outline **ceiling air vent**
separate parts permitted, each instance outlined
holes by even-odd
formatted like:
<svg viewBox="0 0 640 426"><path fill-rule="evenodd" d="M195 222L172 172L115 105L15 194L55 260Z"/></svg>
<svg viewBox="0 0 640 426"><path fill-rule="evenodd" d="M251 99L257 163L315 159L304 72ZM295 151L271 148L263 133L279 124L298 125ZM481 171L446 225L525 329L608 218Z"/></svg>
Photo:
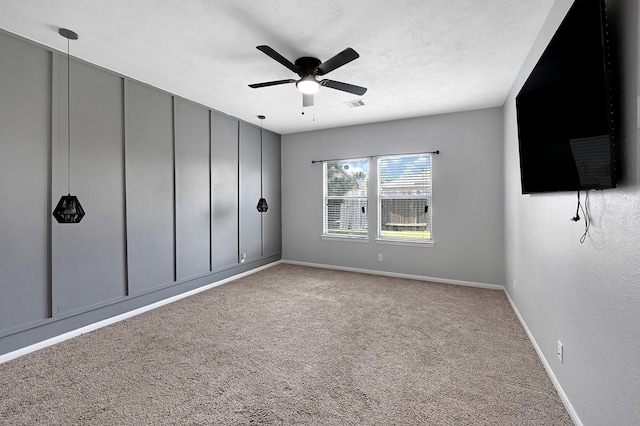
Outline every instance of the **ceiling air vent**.
<svg viewBox="0 0 640 426"><path fill-rule="evenodd" d="M345 105L350 108L354 108L364 106L365 104L363 100L354 100L356 101L352 101L344 102Z"/></svg>

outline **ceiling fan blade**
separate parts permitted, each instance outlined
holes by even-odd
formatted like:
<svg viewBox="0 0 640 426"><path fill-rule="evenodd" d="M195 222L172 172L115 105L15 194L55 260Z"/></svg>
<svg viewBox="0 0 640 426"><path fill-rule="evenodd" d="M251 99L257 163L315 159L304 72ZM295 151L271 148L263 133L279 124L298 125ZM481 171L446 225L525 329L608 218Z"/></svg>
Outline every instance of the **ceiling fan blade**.
<svg viewBox="0 0 640 426"><path fill-rule="evenodd" d="M309 107L314 105L314 98L313 94L303 94L303 108L305 107Z"/></svg>
<svg viewBox="0 0 640 426"><path fill-rule="evenodd" d="M358 95L364 95L368 89L363 87L337 81L325 79L319 83L323 86L329 87L335 89L347 92Z"/></svg>
<svg viewBox="0 0 640 426"><path fill-rule="evenodd" d="M321 64L317 68L317 75L323 75L328 73L358 58L359 54L355 50L351 48L346 48L346 49Z"/></svg>
<svg viewBox="0 0 640 426"><path fill-rule="evenodd" d="M266 82L254 84L250 84L249 87L254 88L258 88L271 86L285 84L290 83L294 83L297 81L292 79L288 79L286 80L281 80Z"/></svg>
<svg viewBox="0 0 640 426"><path fill-rule="evenodd" d="M255 47L259 50L297 74L299 74L299 70L297 66L290 61L285 58L269 46L265 45L262 45Z"/></svg>

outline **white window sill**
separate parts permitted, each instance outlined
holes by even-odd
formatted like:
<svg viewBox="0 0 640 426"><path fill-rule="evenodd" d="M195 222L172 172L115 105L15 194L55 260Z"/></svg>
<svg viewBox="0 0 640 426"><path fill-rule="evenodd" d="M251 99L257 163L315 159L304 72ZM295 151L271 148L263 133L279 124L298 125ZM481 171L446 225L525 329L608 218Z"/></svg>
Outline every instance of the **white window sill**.
<svg viewBox="0 0 640 426"><path fill-rule="evenodd" d="M377 237L375 241L377 245L378 244L399 245L405 246L424 247L433 247L436 243L432 240L425 241L407 240L395 240L386 238L382 239Z"/></svg>
<svg viewBox="0 0 640 426"><path fill-rule="evenodd" d="M321 235L322 240L332 241L347 242L365 243L369 243L369 237L356 236L336 235Z"/></svg>

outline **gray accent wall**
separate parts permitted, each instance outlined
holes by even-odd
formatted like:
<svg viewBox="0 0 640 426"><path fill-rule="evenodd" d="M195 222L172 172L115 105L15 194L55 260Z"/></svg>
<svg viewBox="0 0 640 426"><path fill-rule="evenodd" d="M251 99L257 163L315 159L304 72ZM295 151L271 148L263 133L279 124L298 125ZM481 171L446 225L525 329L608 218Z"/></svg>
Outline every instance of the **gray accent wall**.
<svg viewBox="0 0 640 426"><path fill-rule="evenodd" d="M589 192L591 226L588 237L582 245L579 240L584 231L584 221L573 222L569 219L575 215L577 199L575 192L521 195L515 97L571 5L572 0L557 0L554 5L533 49L518 76L504 106L506 269L506 288L549 368L551 376L557 381L573 411L575 422L587 425L637 425L640 418L640 242L640 168L637 108L638 84L638 1L607 0L610 33L616 48L614 82L621 112L615 117L623 176L617 189ZM563 362L556 355L557 341L562 341L564 349Z"/></svg>
<svg viewBox="0 0 640 426"><path fill-rule="evenodd" d="M11 37L0 36L0 51L4 60L0 60L0 329L5 330L44 320L51 316L50 293L50 218L46 213L51 206L50 184L51 164L52 56L50 52Z"/></svg>
<svg viewBox="0 0 640 426"><path fill-rule="evenodd" d="M127 219L128 231L127 240L129 283L129 290L132 295L174 282L175 276L174 181L174 155L173 100L171 96L140 83L129 82L127 93L126 177L127 181Z"/></svg>
<svg viewBox="0 0 640 426"><path fill-rule="evenodd" d="M211 158L212 218L211 239L212 243L211 262L214 271L223 270L237 265L238 261L239 210L238 199L238 160L238 121L228 116L211 111Z"/></svg>
<svg viewBox="0 0 640 426"><path fill-rule="evenodd" d="M262 174L263 180L264 196L268 203L269 207L268 211L262 214L263 256L267 257L276 255L282 253L282 240L279 236L282 234L281 205L281 151L280 136L274 133L265 130L263 138Z"/></svg>
<svg viewBox="0 0 640 426"><path fill-rule="evenodd" d="M283 259L294 261L406 274L479 284L504 285L504 220L502 131L503 125L502 109L495 108L482 110L285 135L282 137ZM321 163L311 164L312 160L356 158L385 154L413 153L440 150L433 158L433 247L381 244L375 241L376 226L375 187L369 184L369 241L365 243L345 240L322 240L323 182L323 168ZM370 163L370 181L376 179L375 161ZM383 262L377 261L378 254L383 254Z"/></svg>
<svg viewBox="0 0 640 426"><path fill-rule="evenodd" d="M239 170L240 206L239 216L240 220L240 253L245 253L247 262L262 257L262 218L261 213L257 211L256 207L260 198L261 173L260 130L245 123L240 123L239 134L239 150L240 166Z"/></svg>
<svg viewBox="0 0 640 426"><path fill-rule="evenodd" d="M176 99L176 144L175 149L176 163L176 230L177 278L182 279L207 273L211 270L210 242L211 238L210 163L210 132L209 111L202 106L180 99Z"/></svg>
<svg viewBox="0 0 640 426"><path fill-rule="evenodd" d="M118 76L77 61L71 61L71 132L70 155L71 162L70 187L72 195L77 195L87 214L78 225L60 225L50 216L52 230L52 277L53 317L124 297L126 293L124 206L123 127L123 79ZM53 139L53 169L51 211L55 208L61 195L67 195L67 147L68 143L67 122L67 57L59 55L57 63L57 106L54 111L57 115L58 131Z"/></svg>
<svg viewBox="0 0 640 426"><path fill-rule="evenodd" d="M264 145L265 192L270 194L269 232L262 232L262 217L255 209L260 193L260 128L129 78L72 58L70 62L70 117L67 113L67 55L0 31L0 151L0 355L281 259L280 210L280 135L265 131L269 141ZM79 224L58 224L51 214L60 197L70 192L78 197L87 214ZM238 261L241 240L251 255L244 264ZM247 222L244 230L240 225L240 217ZM247 194L240 198L240 184ZM67 148L69 131L70 118L70 152ZM72 169L68 179L68 158Z"/></svg>

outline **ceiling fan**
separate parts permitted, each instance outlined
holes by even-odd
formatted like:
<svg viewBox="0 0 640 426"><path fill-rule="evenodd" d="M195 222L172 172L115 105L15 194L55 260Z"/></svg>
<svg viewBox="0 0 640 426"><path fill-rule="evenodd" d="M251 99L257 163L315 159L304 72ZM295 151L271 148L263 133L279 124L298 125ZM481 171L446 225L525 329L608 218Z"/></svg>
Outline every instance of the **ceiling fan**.
<svg viewBox="0 0 640 426"><path fill-rule="evenodd" d="M326 79L318 81L315 77L325 75L334 70L358 58L359 54L353 48L347 48L341 52L324 62L314 57L301 57L297 59L292 63L270 47L265 45L256 46L256 48L300 76L299 80L293 79L278 80L248 85L252 88L258 88L291 83L295 83L299 91L303 93L303 107L313 105L313 94L319 90L320 86L324 86L335 89L358 95L363 95L367 90L367 88L337 81Z"/></svg>

